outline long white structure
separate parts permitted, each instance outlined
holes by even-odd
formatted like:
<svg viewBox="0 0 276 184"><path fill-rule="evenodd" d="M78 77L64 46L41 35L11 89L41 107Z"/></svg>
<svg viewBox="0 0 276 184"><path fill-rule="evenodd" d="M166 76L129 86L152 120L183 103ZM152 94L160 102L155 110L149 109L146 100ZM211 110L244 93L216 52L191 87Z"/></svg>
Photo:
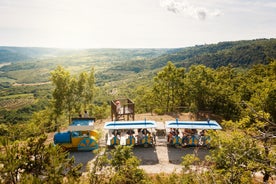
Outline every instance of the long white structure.
<svg viewBox="0 0 276 184"><path fill-rule="evenodd" d="M222 127L217 122L213 120L203 121L178 121L177 119L173 121L166 121L165 123L165 127L167 128L171 128L188 129L222 129Z"/></svg>
<svg viewBox="0 0 276 184"><path fill-rule="evenodd" d="M118 121L106 122L104 126L104 129L108 130L121 129L143 129L152 128L156 128L157 126L155 121L147 120L141 120L139 121Z"/></svg>

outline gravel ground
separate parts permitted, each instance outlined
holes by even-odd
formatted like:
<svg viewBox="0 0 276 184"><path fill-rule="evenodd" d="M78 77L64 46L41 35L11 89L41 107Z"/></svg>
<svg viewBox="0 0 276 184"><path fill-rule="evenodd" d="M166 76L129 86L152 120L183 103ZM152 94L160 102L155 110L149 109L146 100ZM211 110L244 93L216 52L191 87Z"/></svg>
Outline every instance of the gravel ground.
<svg viewBox="0 0 276 184"><path fill-rule="evenodd" d="M135 147L133 150L134 154L141 162L140 168L144 169L147 173L151 173L152 174L164 172L165 173L170 173L174 171L178 172L181 171L182 165L181 167L182 157L188 154L193 154L194 152L194 148L175 148L170 146L162 145L158 145L158 146L143 148L145 147ZM76 164L80 163L84 164L82 170L83 172L87 171L87 164L95 158L95 155L91 152L71 152L70 155L74 156ZM208 153L207 149L202 148L198 150L198 156L203 159Z"/></svg>

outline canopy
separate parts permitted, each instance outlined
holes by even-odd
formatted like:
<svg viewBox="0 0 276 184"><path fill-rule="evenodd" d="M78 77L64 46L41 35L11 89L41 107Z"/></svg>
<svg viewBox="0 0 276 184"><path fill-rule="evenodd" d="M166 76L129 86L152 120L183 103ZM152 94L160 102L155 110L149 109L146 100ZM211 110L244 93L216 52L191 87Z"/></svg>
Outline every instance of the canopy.
<svg viewBox="0 0 276 184"><path fill-rule="evenodd" d="M106 122L104 126L104 129L135 129L152 128L156 128L157 126L155 121L146 120L142 120L140 121L118 121Z"/></svg>
<svg viewBox="0 0 276 184"><path fill-rule="evenodd" d="M213 120L203 121L180 121L176 120L174 121L166 121L166 125L165 123L166 128L178 128L195 129L222 129L222 128L217 122Z"/></svg>
<svg viewBox="0 0 276 184"><path fill-rule="evenodd" d="M74 118L73 117L72 122L68 127L68 130L71 131L81 131L92 130L94 129L93 124L94 126L94 120L96 119L92 118Z"/></svg>

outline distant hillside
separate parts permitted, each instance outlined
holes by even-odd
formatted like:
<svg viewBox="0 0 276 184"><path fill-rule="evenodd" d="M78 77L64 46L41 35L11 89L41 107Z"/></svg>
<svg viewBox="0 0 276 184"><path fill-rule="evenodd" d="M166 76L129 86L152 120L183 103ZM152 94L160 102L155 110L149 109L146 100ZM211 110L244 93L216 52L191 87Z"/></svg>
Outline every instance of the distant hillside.
<svg viewBox="0 0 276 184"><path fill-rule="evenodd" d="M28 83L45 82L49 81L50 71L54 70L57 65L62 65L74 74L84 71L88 71L93 65L97 79L99 85L104 85L109 82L118 81L119 86L126 80L136 80L137 77L151 78L154 74L167 64L168 61L172 61L176 66L187 68L194 64L202 64L208 67L216 68L222 66L232 65L234 67L248 67L254 64L268 64L271 59L276 59L276 39L259 39L257 40L222 42L217 44L199 45L193 47L170 49L81 49L77 50L71 49L38 48L18 47L0 47L0 63L11 63L10 65L0 66L0 83Z"/></svg>
<svg viewBox="0 0 276 184"><path fill-rule="evenodd" d="M10 47L0 46L0 63L7 62L14 62L30 60L36 58L51 57L59 55L64 54L65 50L61 49L49 48L45 48L25 47Z"/></svg>
<svg viewBox="0 0 276 184"><path fill-rule="evenodd" d="M99 73L101 79L114 80L117 78L120 79L127 77L128 73L126 68L118 73L118 71L110 70L110 68L120 65L124 68L125 64L123 63L129 63L139 61L147 61L165 54L170 53L170 49L82 49L78 50L74 49L57 49L13 47L0 47L3 53L2 58L0 64L0 83L28 83L45 82L49 81L50 71L54 70L58 64L59 65L63 66L72 72L73 75L83 71L87 71L94 67L97 73ZM1 63L9 63L2 66ZM135 70L135 73L139 72L139 70Z"/></svg>
<svg viewBox="0 0 276 184"><path fill-rule="evenodd" d="M16 52L12 52L14 51L1 47L0 48L0 63L8 62L12 62L26 60L31 58L27 56L28 55L18 53Z"/></svg>
<svg viewBox="0 0 276 184"><path fill-rule="evenodd" d="M221 66L225 66L230 64L234 67L244 67L249 66L255 64L268 64L271 59L276 59L276 39L260 39L256 40L243 41L225 42L221 42L217 44L203 45L179 49L175 49L171 54L166 54L159 57L153 59L148 63L151 69L159 68L166 65L167 61L172 61L175 65L179 66L188 67L194 64L202 64L209 67L216 68Z"/></svg>
<svg viewBox="0 0 276 184"><path fill-rule="evenodd" d="M23 47L0 47L0 63L7 62L12 62L53 57L58 57L63 56L76 58L85 56L93 60L95 57L99 61L117 61L119 65L111 66L120 70L126 67L137 72L146 69L156 69L165 66L168 61L171 61L178 66L188 67L193 64L203 64L209 67L216 68L230 64L235 67L246 66L259 63L264 64L269 63L269 59L276 59L276 39L258 39L256 40L239 41L225 42L221 42L217 44L199 45L192 47L172 49L82 49L78 50L70 49L41 48Z"/></svg>
<svg viewBox="0 0 276 184"><path fill-rule="evenodd" d="M0 63L7 62L14 62L30 60L35 59L52 58L61 57L69 57L74 59L81 57L87 57L93 60L95 57L99 61L118 61L120 62L128 60L139 59L137 60L144 59L150 59L155 58L163 54L169 53L168 51L172 49L62 49L50 48L28 47L12 47L0 46Z"/></svg>

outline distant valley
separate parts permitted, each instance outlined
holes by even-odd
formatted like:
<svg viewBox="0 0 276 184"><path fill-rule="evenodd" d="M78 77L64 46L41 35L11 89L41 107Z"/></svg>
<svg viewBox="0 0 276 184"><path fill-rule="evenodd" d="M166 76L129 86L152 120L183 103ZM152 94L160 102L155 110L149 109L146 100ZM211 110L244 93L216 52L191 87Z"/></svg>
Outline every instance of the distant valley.
<svg viewBox="0 0 276 184"><path fill-rule="evenodd" d="M193 47L168 49L88 49L76 50L48 48L11 47L0 47L0 84L11 85L14 83L21 84L49 82L50 71L54 70L58 65L62 65L71 72L76 74L82 71L87 71L94 66L97 80L97 85L103 85L110 82L117 86L124 81L135 80L138 78L145 80L145 78L152 76L166 65L168 61L172 61L176 66L188 68L192 65L202 64L208 67L215 68L222 66L232 65L234 67L246 68L251 65L256 64L268 64L271 60L276 58L276 39L259 39L255 40L228 42L221 42L217 44L203 45L198 45Z"/></svg>

